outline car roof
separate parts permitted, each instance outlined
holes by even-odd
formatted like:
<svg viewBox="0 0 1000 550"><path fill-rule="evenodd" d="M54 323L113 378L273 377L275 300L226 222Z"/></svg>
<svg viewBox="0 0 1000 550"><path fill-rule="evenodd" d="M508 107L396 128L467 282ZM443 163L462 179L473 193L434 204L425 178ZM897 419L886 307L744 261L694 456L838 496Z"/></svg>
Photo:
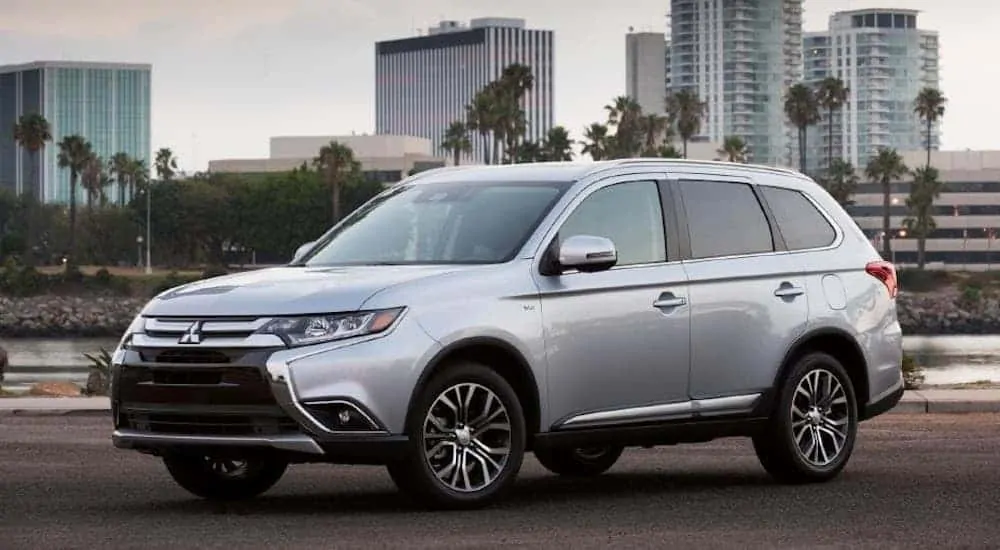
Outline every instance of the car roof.
<svg viewBox="0 0 1000 550"><path fill-rule="evenodd" d="M629 158L588 162L574 161L552 162L539 162L495 165L464 165L436 168L424 171L403 180L406 184L487 181L501 182L508 181L552 181L573 182L588 176L616 168L643 167L654 169L689 168L726 169L767 173L806 179L801 173L790 169L772 166L716 161L656 158Z"/></svg>

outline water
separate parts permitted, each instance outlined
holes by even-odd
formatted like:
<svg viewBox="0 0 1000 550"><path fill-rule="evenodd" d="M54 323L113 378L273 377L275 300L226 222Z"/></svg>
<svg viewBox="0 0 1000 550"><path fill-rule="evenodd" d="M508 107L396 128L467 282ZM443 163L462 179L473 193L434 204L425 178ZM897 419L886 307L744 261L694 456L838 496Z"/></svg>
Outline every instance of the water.
<svg viewBox="0 0 1000 550"><path fill-rule="evenodd" d="M1000 335L939 335L935 336L908 336L904 338L904 349L915 357L918 363L924 367L925 383L932 385L969 383L985 381L1000 383ZM81 384L86 383L89 361L84 357L83 353L97 353L102 346L109 351L117 344L115 339L84 339L22 339L0 340L0 346L8 350L10 365L3 387L14 391L26 389L31 384L42 381L68 380Z"/></svg>

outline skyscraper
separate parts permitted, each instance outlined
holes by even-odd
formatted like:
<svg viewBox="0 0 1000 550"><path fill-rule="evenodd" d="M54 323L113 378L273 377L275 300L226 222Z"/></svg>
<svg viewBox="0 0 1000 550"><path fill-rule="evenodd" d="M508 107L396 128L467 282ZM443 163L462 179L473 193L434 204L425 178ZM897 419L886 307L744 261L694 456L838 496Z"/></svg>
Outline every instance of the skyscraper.
<svg viewBox="0 0 1000 550"><path fill-rule="evenodd" d="M775 165L790 165L795 135L784 114L783 101L786 90L802 77L802 0L672 0L670 18L670 88L674 91L685 88L694 90L707 105L702 125L702 138L721 143L728 136L738 136L746 142L752 162Z"/></svg>
<svg viewBox="0 0 1000 550"><path fill-rule="evenodd" d="M380 42L376 43L376 133L418 136L432 140L434 153L440 154L444 133L453 121L465 121L465 109L478 91L500 76L505 67L517 63L531 67L535 82L522 101L527 123L525 140L540 141L554 124L553 97L554 31L525 29L525 20L502 18L474 18L467 27L456 21L444 21L429 30L429 35ZM469 135L473 148L462 161L485 162L484 150L493 150L491 139L474 132Z"/></svg>
<svg viewBox="0 0 1000 550"><path fill-rule="evenodd" d="M667 63L667 42L663 33L647 32L631 32L626 35L626 95L636 101L645 113L665 113L666 101Z"/></svg>
<svg viewBox="0 0 1000 550"><path fill-rule="evenodd" d="M829 136L830 122L828 113L822 113L823 121L808 130L807 162L811 171L820 172L825 169L831 147L834 158L843 158L862 169L881 146L902 151L920 150L926 147L926 128L914 111L914 101L921 87L939 87L939 46L937 33L917 28L917 10L867 9L833 13L830 18L828 31L805 34L804 40L805 66L805 82L815 85L827 76L839 77L849 89L848 103L834 115L832 145ZM940 138L939 127L932 128L931 147L937 150Z"/></svg>
<svg viewBox="0 0 1000 550"><path fill-rule="evenodd" d="M70 171L58 167L58 143L67 136L77 134L90 141L95 152L106 161L119 151L150 163L150 90L151 66L133 64L43 61L26 64L0 67L0 187L7 187L19 193L34 189L42 202L68 203L70 193ZM12 128L21 115L38 112L49 121L52 136L33 170L27 151L14 142ZM78 200L82 201L85 195L82 189L78 189Z"/></svg>

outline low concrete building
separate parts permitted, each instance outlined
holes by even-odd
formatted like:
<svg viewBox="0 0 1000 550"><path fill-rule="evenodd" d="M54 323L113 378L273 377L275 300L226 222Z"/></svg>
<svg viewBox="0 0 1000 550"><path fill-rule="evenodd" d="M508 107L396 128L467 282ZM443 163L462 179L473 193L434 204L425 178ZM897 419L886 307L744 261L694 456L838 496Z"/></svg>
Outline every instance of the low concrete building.
<svg viewBox="0 0 1000 550"><path fill-rule="evenodd" d="M432 154L431 140L419 137L390 135L371 135L365 134L345 136L277 136L270 139L269 158L245 159L222 159L209 161L208 172L227 173L261 173L288 172L305 164L310 165L323 146L335 141L352 149L356 158L361 164L362 170L369 179L385 183L393 183L400 180L413 170L419 171L447 165L447 160Z"/></svg>
<svg viewBox="0 0 1000 550"><path fill-rule="evenodd" d="M931 151L931 165L939 171L943 184L940 196L935 200L934 215L936 226L926 243L926 260L930 269L975 270L996 269L1000 263L1000 202L1000 151ZM910 177L891 185L890 231L895 262L905 267L916 265L917 241L907 233L903 221L909 216L906 204L912 181ZM860 175L862 182L853 198L855 204L847 208L864 232L877 243L882 236L883 199L881 185L867 181L862 168ZM922 150L900 152L904 162L911 170L927 164L927 152Z"/></svg>

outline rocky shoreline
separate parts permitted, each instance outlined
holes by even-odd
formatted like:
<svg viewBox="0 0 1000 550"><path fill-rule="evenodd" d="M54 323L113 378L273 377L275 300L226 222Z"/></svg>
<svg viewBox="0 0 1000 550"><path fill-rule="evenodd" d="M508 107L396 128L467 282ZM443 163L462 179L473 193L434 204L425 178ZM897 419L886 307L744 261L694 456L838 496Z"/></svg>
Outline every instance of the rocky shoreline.
<svg viewBox="0 0 1000 550"><path fill-rule="evenodd" d="M145 298L114 296L74 296L47 295L19 298L0 296L0 338L118 337L146 302ZM946 289L929 293L901 293L898 300L900 321L905 334L1000 334L1000 298L984 297L966 301L956 289Z"/></svg>

